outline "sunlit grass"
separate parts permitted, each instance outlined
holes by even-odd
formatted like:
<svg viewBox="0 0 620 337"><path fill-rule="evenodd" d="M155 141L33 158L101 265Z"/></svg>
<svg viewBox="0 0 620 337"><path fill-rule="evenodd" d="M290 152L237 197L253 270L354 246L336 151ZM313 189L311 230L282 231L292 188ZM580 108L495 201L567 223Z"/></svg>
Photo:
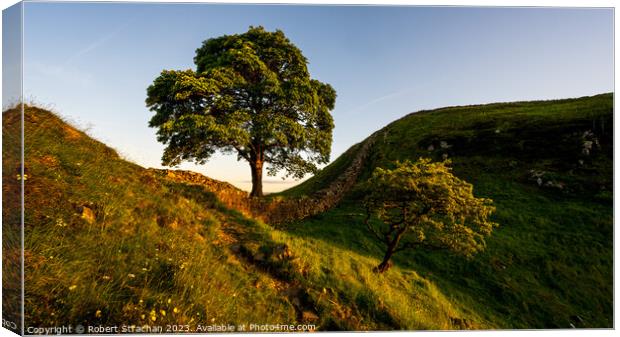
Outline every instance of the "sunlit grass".
<svg viewBox="0 0 620 337"><path fill-rule="evenodd" d="M429 157L439 161L445 153L452 161L455 175L474 184L474 195L493 199L497 208L494 220L501 225L487 241L487 250L470 261L442 252L409 251L400 253L394 259L401 272L415 272L425 278L435 289L449 298L453 318L465 318L471 327L481 326L510 328L607 327L612 325L612 243L613 213L611 199L613 171L612 156L612 134L613 98L610 93L581 99L540 102L529 102L448 108L412 114L387 126L377 138L360 181L368 178L374 167L389 167L393 161ZM362 222L364 210L361 206L362 195L355 188L339 206L323 214L286 227L287 232L304 240L322 241L327 246L355 252L378 261L384 252L368 234ZM598 136L600 147L588 157L582 153L582 135L590 129ZM545 172L545 179L561 181L566 186L562 189L540 186L529 176L532 169ZM305 182L312 185L314 180L330 180L329 175L322 172ZM441 140L450 147L441 149Z"/></svg>
<svg viewBox="0 0 620 337"><path fill-rule="evenodd" d="M251 285L259 277L240 264L228 263L231 257L226 246L215 244L222 215L212 206L201 204L203 196L196 196L196 200L180 196L142 169L115 156L113 151L62 124L51 114L33 108L26 114L34 123L28 124L27 167L32 177L27 183L26 244L26 324L35 326L67 323L140 325L150 323L166 324L212 323L287 322L292 320L289 306L274 288L258 289ZM97 217L92 223L83 218L83 207L89 208Z"/></svg>
<svg viewBox="0 0 620 337"><path fill-rule="evenodd" d="M411 115L388 126L378 137L360 179L365 179L375 166L388 167L392 161L427 156L439 160L444 152L452 158L455 174L473 184L475 195L494 199L497 209L494 220L501 225L488 240L487 251L469 260L441 252L411 251L395 255L393 268L380 275L371 271L382 260L382 247L369 236L362 223L361 192L354 188L340 205L323 214L295 223L280 225L276 228L223 207L212 194L198 186L168 181L120 158L113 150L69 126L50 113L29 106L26 116L26 166L30 174L26 184L26 325L45 326L68 323L94 325L291 323L312 321L322 330L464 329L501 328L611 327L612 259L612 213L610 188L612 169L609 140L612 96L605 95L578 100L449 108ZM333 164L298 187L282 193L278 197L300 196L329 185L348 165L356 150L355 146ZM591 127L601 134L602 148L577 167L579 145L570 137ZM527 175L530 169L547 171L546 177L567 183L564 191L538 187ZM437 147L441 140L452 146L449 151L428 151L429 144ZM13 173L15 163L6 162L2 170ZM290 256L278 257L275 250L290 249Z"/></svg>

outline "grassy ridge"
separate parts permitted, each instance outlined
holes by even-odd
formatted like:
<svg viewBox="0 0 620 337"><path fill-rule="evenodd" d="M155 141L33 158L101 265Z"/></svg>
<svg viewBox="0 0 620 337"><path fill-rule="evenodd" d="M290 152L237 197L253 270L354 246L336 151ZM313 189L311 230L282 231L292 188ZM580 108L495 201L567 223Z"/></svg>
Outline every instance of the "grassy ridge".
<svg viewBox="0 0 620 337"><path fill-rule="evenodd" d="M446 253L406 252L396 257L396 265L401 268L390 273L414 271L428 280L444 294L450 294L450 302L465 315L478 316L490 325L505 328L612 327L612 244L613 214L611 193L613 186L612 139L613 95L605 94L577 99L536 102L524 102L448 108L411 114L387 126L376 142L361 180L366 179L375 167L389 167L392 161L425 157L441 160L446 155L453 161L454 174L474 184L476 195L494 199L497 209L495 220L502 225L488 241L487 251L470 261ZM300 237L309 237L380 260L382 249L370 239L362 223L361 195L354 189L340 206L318 217L289 226L289 232ZM589 141L593 142L592 149L585 155L584 148ZM306 182L329 179L320 174Z"/></svg>
<svg viewBox="0 0 620 337"><path fill-rule="evenodd" d="M377 277L369 271L376 261L363 255L315 240L298 237L245 217L222 206L211 193L200 186L166 180L120 158L114 151L67 124L49 111L27 106L25 114L26 126L26 165L29 175L26 185L25 253L26 279L26 326L47 326L67 323L90 325L199 324L291 324L295 323L316 324L318 329L342 330L397 329L454 329L449 317L458 316L445 296L436 287L414 272ZM418 305L409 305L413 299L421 299Z"/></svg>
<svg viewBox="0 0 620 337"><path fill-rule="evenodd" d="M476 195L494 198L498 210L494 220L502 225L488 241L488 250L469 261L443 252L404 252L396 257L394 267L380 276L370 270L381 261L382 249L362 227L361 193L354 188L340 205L319 216L277 228L248 218L221 205L211 193L200 186L167 180L121 158L111 149L70 126L51 113L31 106L26 109L26 166L30 174L26 184L26 325L91 324L141 324L313 323L323 330L461 329L498 328L609 327L612 323L612 115L612 94L572 100L513 103L441 109L409 115L381 130L360 179L364 180L376 166L389 166L393 160L429 157L439 160L447 153L458 176L474 184ZM347 167L357 151L355 146L320 173L282 196L299 196L328 185ZM4 162L4 179L14 179L10 162ZM592 141L590 151L584 154L584 143Z"/></svg>
<svg viewBox="0 0 620 337"><path fill-rule="evenodd" d="M204 191L182 192L184 187L155 179L140 167L120 159L113 150L69 126L47 111L29 107L26 111L26 164L31 176L26 182L26 227L25 231L26 279L26 325L39 326L57 325L69 322L95 325L165 323L186 324L199 322L208 323L239 323L293 320L294 311L274 286L272 279L243 265L228 253L225 237L221 230L224 221L242 221L224 214L214 198Z"/></svg>

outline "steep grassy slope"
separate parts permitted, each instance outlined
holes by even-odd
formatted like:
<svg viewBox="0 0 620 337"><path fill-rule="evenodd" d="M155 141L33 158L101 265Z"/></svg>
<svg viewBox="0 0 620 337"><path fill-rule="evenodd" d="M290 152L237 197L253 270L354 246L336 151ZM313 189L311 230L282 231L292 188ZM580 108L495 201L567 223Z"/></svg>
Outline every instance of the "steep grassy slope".
<svg viewBox="0 0 620 337"><path fill-rule="evenodd" d="M3 259L2 270L2 284L3 290L2 297L3 319L14 324L9 323L4 326L17 333L21 326L21 247L21 183L19 179L21 154L21 106L17 105L13 110L13 113L3 113L2 156L2 167L3 171L2 184L3 197L2 202L2 255Z"/></svg>
<svg viewBox="0 0 620 337"><path fill-rule="evenodd" d="M475 194L494 199L498 210L494 220L502 225L488 241L488 249L470 261L441 252L407 252L396 256L394 268L379 276L370 270L381 261L382 248L370 238L362 224L361 193L354 188L340 205L321 215L295 223L273 227L224 207L205 186L173 180L120 159L115 152L44 110L26 107L26 251L26 326L48 326L62 324L191 324L266 323L270 324L311 323L324 330L504 328L605 327L612 326L612 94L572 100L515 103L449 108L411 114L383 129L377 137L359 181L365 180L375 167L388 167L393 160L429 157L439 160L446 154L453 160L454 173L475 185ZM304 184L281 195L289 197L307 194L329 185L349 165L356 152L356 148ZM4 139L16 141L17 110L3 114ZM16 161L3 161L3 181L15 181ZM5 203L4 224L19 218L10 203ZM17 193L18 183L3 186L4 196Z"/></svg>
<svg viewBox="0 0 620 337"><path fill-rule="evenodd" d="M26 326L50 326L66 324L102 325L187 324L191 330L198 324L316 324L318 329L381 330L402 329L447 329L460 327L451 320L464 317L435 285L413 271L376 276L370 271L376 260L371 256L335 245L273 229L269 225L246 218L236 211L225 208L204 186L174 181L121 159L114 151L67 124L49 111L27 106L25 113L26 198L25 239ZM4 179L14 179L16 162L5 162ZM7 111L3 116L8 124L18 123L19 111ZM15 215L18 209L12 208L3 213L3 220ZM17 132L18 128L8 127L5 132ZM466 319L477 320L472 313Z"/></svg>
<svg viewBox="0 0 620 337"><path fill-rule="evenodd" d="M390 167L392 161L425 157L441 160L446 156L452 160L455 174L474 184L475 195L494 199L497 210L494 219L502 225L488 240L487 250L470 261L442 252L411 251L402 253L395 258L396 267L387 273L400 275L415 272L449 296L452 307L467 319L450 319L454 326L473 327L477 324L502 328L612 327L613 322L613 210L612 206L613 152L613 95L605 94L592 97L551 101L506 103L447 108L411 114L385 127L377 139L360 181L367 179L375 167ZM322 215L287 226L287 234L307 241L309 237L324 245L350 251L378 262L382 255L382 247L371 239L362 223L361 193L354 188L339 206ZM332 180L339 161L307 181L302 186L325 184ZM406 308L392 303L393 310L400 312ZM346 259L335 258L331 263L347 263ZM299 187L282 195L296 195Z"/></svg>
<svg viewBox="0 0 620 337"><path fill-rule="evenodd" d="M26 325L41 326L76 323L101 324L187 323L196 321L225 323L275 321L288 321L294 318L294 310L279 293L271 278L247 269L228 252L222 227L224 222L248 222L237 215L228 215L208 193L154 178L144 169L119 158L114 151L61 121L49 112L35 108L28 108L25 113L26 161L29 177L26 183L25 253L26 275ZM256 285L264 283L269 285L259 289ZM265 308L258 313L256 306Z"/></svg>

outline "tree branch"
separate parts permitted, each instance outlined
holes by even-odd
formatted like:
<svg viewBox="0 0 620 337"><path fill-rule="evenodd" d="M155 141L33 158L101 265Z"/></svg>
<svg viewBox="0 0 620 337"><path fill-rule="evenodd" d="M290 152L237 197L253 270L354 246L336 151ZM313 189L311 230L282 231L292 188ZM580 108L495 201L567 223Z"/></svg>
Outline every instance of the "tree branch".
<svg viewBox="0 0 620 337"><path fill-rule="evenodd" d="M240 156L246 160L246 161L250 161L249 155L248 155L247 151L244 151L236 145L233 145L233 146Z"/></svg>
<svg viewBox="0 0 620 337"><path fill-rule="evenodd" d="M387 234L385 239L374 229L370 223L371 212L369 207L367 206L366 208L366 212L367 214L364 220L364 222L369 230L379 241L388 243L387 242Z"/></svg>
<svg viewBox="0 0 620 337"><path fill-rule="evenodd" d="M438 246L430 245L420 242L407 242L403 244L402 243L401 247L396 248L394 252L397 252L409 249L413 249L416 248L421 247L425 249L437 251L446 249L446 248Z"/></svg>

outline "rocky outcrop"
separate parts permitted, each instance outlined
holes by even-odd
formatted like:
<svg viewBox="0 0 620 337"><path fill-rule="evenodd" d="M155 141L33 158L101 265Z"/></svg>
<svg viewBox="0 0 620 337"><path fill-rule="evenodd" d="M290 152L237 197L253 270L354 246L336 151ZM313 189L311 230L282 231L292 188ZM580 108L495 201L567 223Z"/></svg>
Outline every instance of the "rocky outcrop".
<svg viewBox="0 0 620 337"><path fill-rule="evenodd" d="M248 216L262 220L267 223L276 224L298 220L324 212L338 204L344 196L355 184L376 137L377 132L366 139L358 151L350 166L327 187L316 192L311 195L298 198L269 197L265 198L250 198L247 192L241 190L228 183L215 180L194 172L178 170L161 170L151 169L151 171L164 175L166 179L185 183L198 184L214 194L225 206L238 210Z"/></svg>

